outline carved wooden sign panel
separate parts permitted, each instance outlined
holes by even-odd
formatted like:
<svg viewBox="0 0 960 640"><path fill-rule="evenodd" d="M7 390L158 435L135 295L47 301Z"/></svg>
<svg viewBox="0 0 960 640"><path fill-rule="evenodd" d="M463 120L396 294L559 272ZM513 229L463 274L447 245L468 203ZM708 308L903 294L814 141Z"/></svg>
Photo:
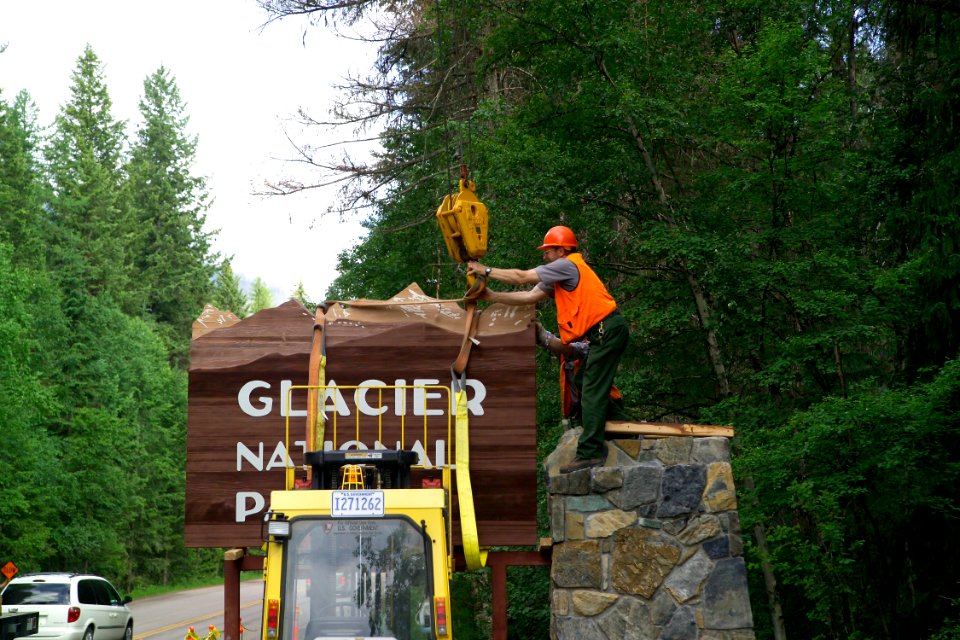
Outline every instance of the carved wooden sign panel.
<svg viewBox="0 0 960 640"><path fill-rule="evenodd" d="M300 466L306 441L306 390L291 388L306 385L314 318L299 302L291 301L233 324L203 334L192 342L189 384L185 540L188 547L248 547L261 545L260 523L269 505L270 491L284 487L286 413L290 413L290 459ZM327 354L326 383L344 388L343 394L329 392L322 399L325 448L395 448L403 435L403 447L418 450L425 469L414 474L414 487L437 466L455 460L454 433L447 433L451 380L450 366L460 351L464 313L458 304L431 302L414 284L394 298L394 306L333 306L326 315L324 328ZM480 543L484 546L536 545L536 453L534 341L531 310L493 306L484 310L465 377L470 431L470 466ZM459 518L454 490L454 539L459 542ZM385 393L371 388L382 383L397 387Z"/></svg>

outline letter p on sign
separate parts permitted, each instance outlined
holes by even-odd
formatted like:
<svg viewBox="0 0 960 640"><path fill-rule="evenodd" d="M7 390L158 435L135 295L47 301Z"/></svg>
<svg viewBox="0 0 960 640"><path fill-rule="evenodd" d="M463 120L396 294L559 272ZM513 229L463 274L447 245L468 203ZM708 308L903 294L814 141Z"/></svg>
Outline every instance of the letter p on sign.
<svg viewBox="0 0 960 640"><path fill-rule="evenodd" d="M248 492L237 492L236 497L236 522L244 522L248 516L255 514L262 510L265 506L265 498L258 492L250 491ZM247 507L250 500L254 501L252 507Z"/></svg>

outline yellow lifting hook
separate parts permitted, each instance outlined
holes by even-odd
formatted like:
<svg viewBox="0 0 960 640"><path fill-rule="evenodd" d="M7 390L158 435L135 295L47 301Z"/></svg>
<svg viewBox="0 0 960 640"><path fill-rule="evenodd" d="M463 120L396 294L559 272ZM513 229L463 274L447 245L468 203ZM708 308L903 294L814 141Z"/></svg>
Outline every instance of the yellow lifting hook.
<svg viewBox="0 0 960 640"><path fill-rule="evenodd" d="M456 261L461 263L470 260L478 260L485 255L487 248L488 208L475 196L475 183L464 176L459 181L459 194L445 196L436 214L437 219L449 254Z"/></svg>

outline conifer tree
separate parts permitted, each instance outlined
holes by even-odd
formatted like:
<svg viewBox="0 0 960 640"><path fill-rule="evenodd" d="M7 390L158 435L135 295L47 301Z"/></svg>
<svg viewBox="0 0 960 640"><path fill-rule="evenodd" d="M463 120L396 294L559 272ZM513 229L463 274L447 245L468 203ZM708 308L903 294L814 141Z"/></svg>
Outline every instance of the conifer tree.
<svg viewBox="0 0 960 640"><path fill-rule="evenodd" d="M78 286L88 294L109 296L130 313L143 303L131 291L133 241L135 233L129 209L122 196L125 179L122 168L125 139L124 122L115 120L111 113L112 103L106 86L102 64L89 44L78 60L72 76L71 97L56 118L52 138L45 151L51 185L53 190L50 215L54 237L52 242L53 266L73 274L72 286Z"/></svg>
<svg viewBox="0 0 960 640"><path fill-rule="evenodd" d="M271 292L262 278L258 277L254 281L252 286L251 295L252 302L251 309L252 314L274 306Z"/></svg>
<svg viewBox="0 0 960 640"><path fill-rule="evenodd" d="M294 290L291 294L291 298L299 300L305 306L312 310L316 308L316 303L310 300L310 297L306 290L301 278Z"/></svg>
<svg viewBox="0 0 960 640"><path fill-rule="evenodd" d="M188 121L175 79L162 67L144 81L144 94L139 105L142 120L127 168L129 176L129 199L133 207L139 233L136 246L135 262L147 314L157 322L175 358L185 359L192 323L212 294L215 259L210 250L211 233L204 230L205 212L208 206L204 178L192 175L197 139L186 132Z"/></svg>
<svg viewBox="0 0 960 640"><path fill-rule="evenodd" d="M42 257L41 215L42 211L42 184L35 156L35 152L38 145L38 131L35 106L26 92L22 92L16 96L12 105L6 105L0 90L0 213L0 239L7 239L15 249L14 261L37 263Z"/></svg>
<svg viewBox="0 0 960 640"><path fill-rule="evenodd" d="M221 262L215 277L212 302L220 311L230 311L240 318L246 317L248 311L249 303L246 295L242 289L239 277L233 271L230 258L225 258Z"/></svg>

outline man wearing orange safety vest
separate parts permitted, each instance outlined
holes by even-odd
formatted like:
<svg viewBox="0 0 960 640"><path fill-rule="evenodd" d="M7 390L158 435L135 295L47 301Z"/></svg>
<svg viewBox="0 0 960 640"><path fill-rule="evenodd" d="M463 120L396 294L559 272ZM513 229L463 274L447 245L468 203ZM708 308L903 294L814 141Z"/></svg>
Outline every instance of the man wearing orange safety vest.
<svg viewBox="0 0 960 640"><path fill-rule="evenodd" d="M492 268L474 261L468 263L468 273L513 285L534 284L529 291L497 292L485 289L481 297L489 301L515 305L535 304L550 297L555 300L561 341L564 346L586 341L589 346L582 364L581 411L583 430L578 443L576 460L560 469L564 473L601 465L604 459L605 427L609 412L618 410L609 397L616 370L629 338L628 324L618 311L616 303L599 278L576 251L578 242L572 230L564 226L555 226L547 232L539 249L543 252L544 264L529 270Z"/></svg>

